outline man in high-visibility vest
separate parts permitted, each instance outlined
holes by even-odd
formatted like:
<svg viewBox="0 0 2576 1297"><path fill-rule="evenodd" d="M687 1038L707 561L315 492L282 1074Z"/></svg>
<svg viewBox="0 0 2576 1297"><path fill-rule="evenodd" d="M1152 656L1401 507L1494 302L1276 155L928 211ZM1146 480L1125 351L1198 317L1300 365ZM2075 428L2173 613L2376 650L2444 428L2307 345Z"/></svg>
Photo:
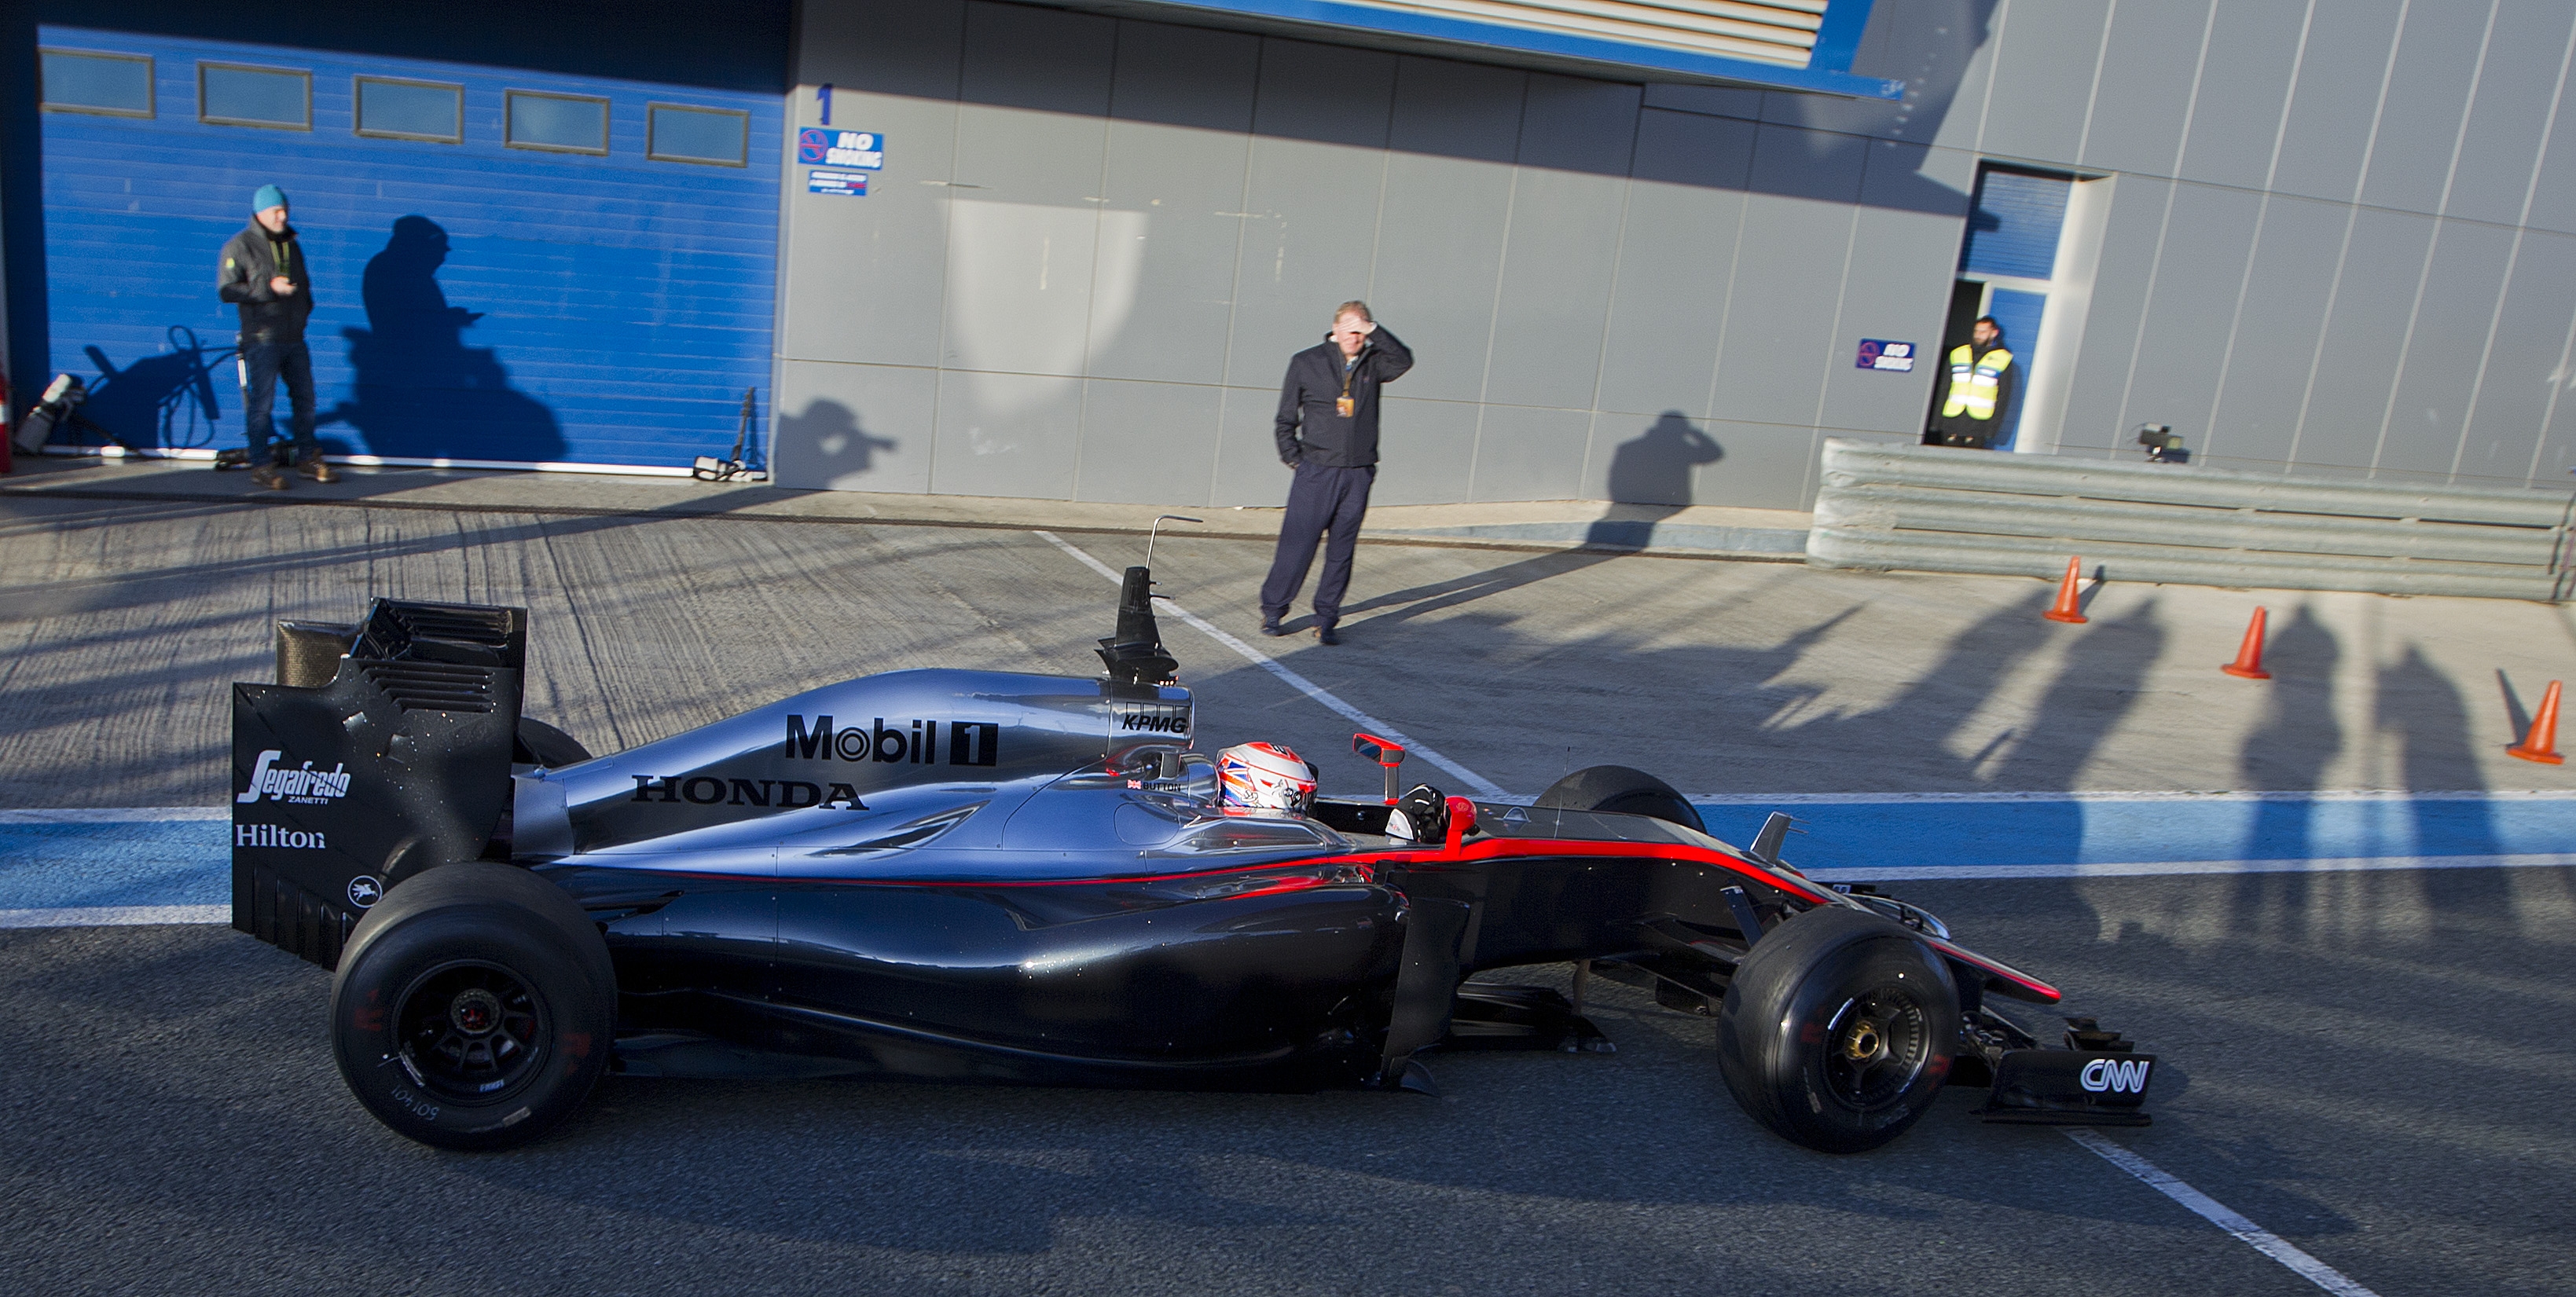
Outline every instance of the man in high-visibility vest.
<svg viewBox="0 0 2576 1297"><path fill-rule="evenodd" d="M1940 445L1988 449L2009 436L2009 414L2019 374L2012 353L2005 348L2002 331L1991 315L1977 319L1972 327L1972 342L1955 347L1949 354L1948 390L1930 429Z"/></svg>

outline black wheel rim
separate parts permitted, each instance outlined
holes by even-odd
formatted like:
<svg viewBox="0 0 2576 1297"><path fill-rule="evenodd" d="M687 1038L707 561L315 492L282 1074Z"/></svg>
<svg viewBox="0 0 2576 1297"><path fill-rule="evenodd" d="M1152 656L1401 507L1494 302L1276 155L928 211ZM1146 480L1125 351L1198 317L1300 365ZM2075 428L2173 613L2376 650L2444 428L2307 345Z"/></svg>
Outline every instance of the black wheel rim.
<svg viewBox="0 0 2576 1297"><path fill-rule="evenodd" d="M418 1085L451 1101L492 1102L516 1089L535 1073L543 1057L550 1024L543 1002L520 976L496 964L458 961L429 971L413 982L399 1002L395 1023L400 1057Z"/></svg>
<svg viewBox="0 0 2576 1297"><path fill-rule="evenodd" d="M1845 1106L1865 1113L1887 1108L1900 1100L1931 1058L1933 1041L1929 1017L1906 988L1890 984L1846 1000L1833 1016L1825 1034L1823 1068L1828 1091Z"/></svg>

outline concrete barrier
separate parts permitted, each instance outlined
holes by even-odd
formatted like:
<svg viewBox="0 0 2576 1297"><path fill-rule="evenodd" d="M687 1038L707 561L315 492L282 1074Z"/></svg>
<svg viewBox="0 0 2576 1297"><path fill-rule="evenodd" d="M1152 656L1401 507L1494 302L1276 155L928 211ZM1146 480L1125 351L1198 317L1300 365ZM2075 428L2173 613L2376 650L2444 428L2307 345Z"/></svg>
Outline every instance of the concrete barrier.
<svg viewBox="0 0 2576 1297"><path fill-rule="evenodd" d="M1826 440L1807 562L1818 567L2056 576L2072 553L2113 580L2563 601L2571 594L2569 536L2576 496L2553 491L2339 481L2180 465L2089 461L1835 439Z"/></svg>

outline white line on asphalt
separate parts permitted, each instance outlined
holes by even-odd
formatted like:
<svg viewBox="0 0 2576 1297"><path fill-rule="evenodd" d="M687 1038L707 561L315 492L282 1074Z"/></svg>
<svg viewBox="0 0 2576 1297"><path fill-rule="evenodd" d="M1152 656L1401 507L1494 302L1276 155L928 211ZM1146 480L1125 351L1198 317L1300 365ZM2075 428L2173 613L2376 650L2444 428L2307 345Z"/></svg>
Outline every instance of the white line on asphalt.
<svg viewBox="0 0 2576 1297"><path fill-rule="evenodd" d="M231 812L227 807L192 806L152 808L45 808L0 810L0 825L206 821L229 820Z"/></svg>
<svg viewBox="0 0 2576 1297"><path fill-rule="evenodd" d="M2137 1154L2094 1131L2081 1128L2065 1128L2063 1133L2076 1143L2337 1297L2378 1297L2371 1290L2168 1173Z"/></svg>
<svg viewBox="0 0 2576 1297"><path fill-rule="evenodd" d="M1921 865L1880 868L1822 868L1803 870L1807 877L1826 882L1961 879L2029 879L2280 873L2303 873L2476 868L2576 867L2576 853L2538 853L2447 856L2393 856L2389 857L1992 865Z"/></svg>
<svg viewBox="0 0 2576 1297"><path fill-rule="evenodd" d="M231 922L230 905L170 905L154 906L84 907L0 910L0 929L180 924L220 924Z"/></svg>
<svg viewBox="0 0 2576 1297"><path fill-rule="evenodd" d="M1490 799L1507 797L1503 789L1456 762L1410 738L1387 723L1364 712L1284 666L1246 642L1218 628L1166 598L1161 605L1189 625L1367 731L1401 745L1408 751L1466 782L1480 796ZM1087 553L1047 531L1040 530L1033 533L1115 583L1123 583L1123 575Z"/></svg>

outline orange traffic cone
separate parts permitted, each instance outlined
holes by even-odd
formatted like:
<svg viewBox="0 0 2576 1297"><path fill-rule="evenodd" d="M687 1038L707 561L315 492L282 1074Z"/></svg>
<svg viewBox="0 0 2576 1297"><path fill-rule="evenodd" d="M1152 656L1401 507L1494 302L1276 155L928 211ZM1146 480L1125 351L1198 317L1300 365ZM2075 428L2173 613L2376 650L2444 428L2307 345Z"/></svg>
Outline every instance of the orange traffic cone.
<svg viewBox="0 0 2576 1297"><path fill-rule="evenodd" d="M2079 611L2078 586L2080 571L2080 555L2069 559L2055 603L2044 615L2046 619L2063 623L2082 624L2089 620Z"/></svg>
<svg viewBox="0 0 2576 1297"><path fill-rule="evenodd" d="M2223 673L2246 679L2270 679L2272 674L2262 668L2261 658L2266 626L2266 609L2258 606L2253 613L2235 661L2222 667Z"/></svg>
<svg viewBox="0 0 2576 1297"><path fill-rule="evenodd" d="M2526 760L2549 764L2563 764L2565 758L2554 749L2561 694L2561 682L2553 680L2547 688L2526 738L2522 744L2508 747L2507 754Z"/></svg>

